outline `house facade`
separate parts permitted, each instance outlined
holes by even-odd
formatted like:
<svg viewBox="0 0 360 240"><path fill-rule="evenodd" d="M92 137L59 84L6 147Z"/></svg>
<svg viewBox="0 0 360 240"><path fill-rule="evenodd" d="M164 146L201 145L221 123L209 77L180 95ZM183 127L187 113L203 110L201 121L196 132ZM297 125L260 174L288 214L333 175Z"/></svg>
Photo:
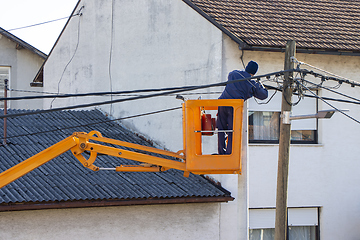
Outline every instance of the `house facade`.
<svg viewBox="0 0 360 240"><path fill-rule="evenodd" d="M32 88L30 84L46 59L47 55L20 39L14 35L1 28L0 29L0 91L2 98L4 95L4 80L8 78L8 88L13 90L8 92L8 97L15 97L27 95L36 95L35 91L40 91L42 90ZM30 101L22 100L8 102L8 107L18 109L41 109L43 104L41 100L34 100ZM3 109L3 100L0 104Z"/></svg>
<svg viewBox="0 0 360 240"><path fill-rule="evenodd" d="M0 239L78 239L145 239L194 238L218 239L220 232L218 221L221 215L221 203L230 202L234 200L230 192L203 176L191 174L185 179L183 172L172 169L160 172L119 172L108 170L121 165L140 164L124 158L98 154L93 164L100 168L107 168L107 170L92 171L84 166L65 146L73 132L91 132L94 128L100 131L106 137L148 147L154 147L152 143L109 119L100 110L54 111L35 115L36 110L16 110L10 109L7 114L26 113L26 115L7 119L8 133L7 144L0 144L1 168L2 172L46 149L45 153L32 159L31 166L48 159L49 161L14 181L0 188ZM47 159L51 151L59 157ZM2 186L9 179L1 175ZM0 121L0 135L5 126ZM89 155L84 152L83 157L88 160ZM127 151L118 147L118 151ZM100 141L99 145L106 145ZM59 143L56 147L50 146Z"/></svg>
<svg viewBox="0 0 360 240"><path fill-rule="evenodd" d="M331 77L329 72L353 81L360 81L358 74L360 62L358 37L359 21L355 16L358 9L350 0L345 6L352 11L347 17L340 14L344 5L337 2L320 1L315 5L309 1L304 1L299 5L280 1L276 3L258 2L178 1L139 1L135 3L127 1L106 2L102 1L81 0L73 11L83 14L71 18L44 65L44 90L51 92L64 92L75 93L119 91L146 89L157 89L225 82L230 71L236 69L242 69L249 60L257 61L260 65L258 76L283 70L285 45L287 40L295 40L297 44L296 59L304 63L298 66ZM292 235L303 235L305 239L341 239L346 232L346 239L356 239L359 235L357 216L360 210L357 205L360 194L357 190L359 149L355 146L358 139L359 125L354 119L360 119L357 100L351 99L352 103L340 101L346 98L332 91L355 97L359 95L359 88L332 79L319 86L308 83L307 95L315 94L328 99L326 103L320 99L308 97L300 98L294 97L293 115L310 114L333 108L346 109L353 119L338 111L330 120L298 120L292 122L293 142L290 149L290 162L288 196L290 240ZM281 105L281 92L270 91L270 97L261 103L252 99L246 102L249 128L245 127L245 135L249 144L243 147L243 175L212 176L231 192L236 200L228 204L221 204L218 239L259 239L263 235L273 235L278 152L278 128ZM182 103L173 95L169 95L132 101L133 95L114 95L100 97L45 100L43 108L68 106L84 103L128 99L124 102L97 106L115 119L179 107ZM122 120L127 127L146 136L160 146L175 151L182 150L182 131L181 110L175 110L158 115ZM181 93L187 99L205 98L214 99L220 95L222 87ZM279 88L282 82L281 77L271 76L264 84ZM317 84L322 84L321 78L309 76L298 77ZM319 15L310 13L317 8ZM338 20L328 22L330 16ZM298 14L286 12L289 8Z"/></svg>

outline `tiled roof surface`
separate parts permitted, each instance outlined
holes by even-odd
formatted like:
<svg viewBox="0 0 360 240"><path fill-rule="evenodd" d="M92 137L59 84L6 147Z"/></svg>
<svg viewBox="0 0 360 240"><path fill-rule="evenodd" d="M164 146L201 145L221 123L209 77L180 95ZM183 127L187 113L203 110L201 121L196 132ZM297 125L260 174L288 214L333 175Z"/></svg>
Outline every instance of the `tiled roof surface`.
<svg viewBox="0 0 360 240"><path fill-rule="evenodd" d="M360 2L352 0L278 0L274 1L262 0L251 1L249 0L188 0L193 4L211 18L239 39L251 46L280 47L285 47L287 40L295 40L298 48L303 48L333 50L360 51Z"/></svg>
<svg viewBox="0 0 360 240"><path fill-rule="evenodd" d="M201 176L190 174L189 178L184 177L182 172L174 170L158 173L119 173L111 171L94 172L83 167L69 151L56 158L6 186L0 189L0 204L16 203L46 202L84 200L117 200L156 199L218 197L230 197L230 192L214 184ZM11 118L7 120L8 145L0 146L0 171L3 171L69 136L74 132L89 132L96 129L105 137L112 138L143 145L151 146L150 143L132 132L113 122L109 122L107 118L98 110L89 111L72 111L54 112ZM113 167L122 164L133 164L133 161L103 155L98 157L95 164L102 167ZM0 120L0 136L3 136L3 121ZM72 126L77 126L92 123L100 124L68 128ZM8 114L19 112L15 110L9 110ZM0 114L4 114L1 109ZM50 130L59 130L53 132ZM45 132L40 134L37 132Z"/></svg>

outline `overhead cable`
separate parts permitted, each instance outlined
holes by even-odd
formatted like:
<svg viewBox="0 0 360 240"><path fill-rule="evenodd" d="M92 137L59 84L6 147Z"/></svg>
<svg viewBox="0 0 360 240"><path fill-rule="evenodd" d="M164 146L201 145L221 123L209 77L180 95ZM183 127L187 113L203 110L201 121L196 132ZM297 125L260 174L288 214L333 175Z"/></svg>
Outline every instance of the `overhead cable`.
<svg viewBox="0 0 360 240"><path fill-rule="evenodd" d="M48 94L53 94L51 95L34 96L12 97L4 98L0 98L0 101L8 100L21 100L36 99L55 98L53 97L62 98L74 97L91 96L101 96L113 94L113 95L132 96L144 96L135 93L156 92L183 89L185 90L190 87L183 87L161 88L152 89L132 90L125 91L109 92L99 92L89 93L71 94L67 94L57 95L53 93L33 91L8 89L11 91L19 91L39 93ZM354 104L360 104L359 102L350 101L342 99L324 97L322 98L326 100L342 102ZM193 95L198 94L196 95L207 94L219 94L222 92L195 92L193 93L183 93L183 95ZM272 85L262 84L267 88L265 89L271 90L282 91L282 89L278 87L270 86ZM316 83L308 82L315 86L323 88L330 91L332 90L320 85L314 84ZM302 94L306 97L314 98L314 95L310 95ZM167 96L172 96L177 94L167 94ZM259 104L264 104L266 103L259 102ZM359 101L358 99L354 98L354 100ZM352 97L345 95L347 97L352 98ZM341 95L341 93L335 92L337 93ZM297 95L296 93L293 94Z"/></svg>
<svg viewBox="0 0 360 240"><path fill-rule="evenodd" d="M8 32L12 31L19 30L27 28L41 25L54 22L70 18L68 17L63 17L61 18L56 19L52 20L51 20L44 22L39 23L26 26L16 28L0 31L0 33L2 32L6 32L4 31ZM73 15L73 16L77 16L75 15L77 14Z"/></svg>
<svg viewBox="0 0 360 240"><path fill-rule="evenodd" d="M110 91L106 92L82 93L76 94L58 94L43 92L35 92L38 93L50 94L45 96L44 95L40 96L30 96L16 97L0 98L0 101L7 100L25 100L34 99L57 98L80 97L87 96L91 96L112 95L129 94L147 92L177 90L190 88L195 86L186 86L184 87L161 88L149 89L136 90L118 91L114 92ZM311 74L315 76L323 79L324 75L318 74L308 70L304 69L295 69L292 71L307 74ZM277 77L283 74L279 74L285 71L283 71L279 71L281 72L277 72L265 75L253 77L250 79L257 79L267 77L274 75ZM267 85L268 90L269 89L280 89L269 85ZM20 90L8 89L11 91L17 91L32 92L30 91ZM338 80L340 79L333 78L333 80ZM293 70L288 70L291 71Z"/></svg>
<svg viewBox="0 0 360 240"><path fill-rule="evenodd" d="M81 10L85 7L83 6L82 6L79 11L75 14L68 17L64 17L60 18L47 21L39 23L26 26L16 28L5 30L0 31L0 33L4 32L8 32L12 31L19 30L31 27L33 27L41 25L50 23L62 20L71 18L71 17L80 15L80 16L82 15Z"/></svg>
<svg viewBox="0 0 360 240"><path fill-rule="evenodd" d="M322 97L322 99L329 101L343 102L346 103L355 104L360 105L360 102L356 102L343 99L338 99L326 97ZM264 84L265 88L269 90L274 90L282 92L282 90L283 89L279 88L273 86L267 85ZM304 94L301 96L312 98L318 98L313 95ZM299 95L299 94L295 92L296 93L292 93L295 95Z"/></svg>
<svg viewBox="0 0 360 240"><path fill-rule="evenodd" d="M185 90L191 86L187 87L181 87L161 88L148 89L134 90L119 91L113 92L110 91L106 92L97 92L89 93L69 94L65 94L59 95L55 94L43 96L32 96L16 97L0 98L0 101L7 100L13 100L38 99L55 98L53 97L60 98L76 97L91 96L95 96L114 95L131 94L135 93L156 92L185 89L183 90ZM50 94L52 93L47 93Z"/></svg>
<svg viewBox="0 0 360 240"><path fill-rule="evenodd" d="M331 107L342 114L356 122L360 124L360 121L354 118L347 114L343 111L337 108L331 104L326 101L326 100L319 96L308 88L296 79L293 79L305 88L310 92L317 98L323 101L323 102Z"/></svg>
<svg viewBox="0 0 360 240"><path fill-rule="evenodd" d="M336 78L328 77L323 75L321 76L325 79L323 80L334 80L339 82L340 83L344 82L349 84L352 86L360 86L360 83L356 81L352 80L346 78L335 74L319 68L304 62L298 61L294 56L290 58L293 62L298 64L298 69L300 65L305 65L323 72L330 75L334 76ZM314 75L312 71L307 72L311 74L313 74Z"/></svg>
<svg viewBox="0 0 360 240"><path fill-rule="evenodd" d="M21 113L2 115L1 114L0 119L8 117L15 117L20 116L37 114L50 112L54 111L71 110L69 109L83 108L102 105L105 105L113 103L117 103L136 100L150 98L160 96L189 91L205 88L224 86L228 84L254 79L258 79L269 76L274 75L282 75L286 72L291 72L294 70L293 69L285 70L255 77L252 77L230 81L211 84L194 86L185 87L181 89L152 94L145 95L141 96L127 98L114 100L110 101L105 101L93 103L77 105L64 107L56 108L25 113Z"/></svg>
<svg viewBox="0 0 360 240"><path fill-rule="evenodd" d="M318 84L316 84L310 81L303 79L301 80L304 81L313 85L319 88L321 88L340 95L360 102L360 99L355 98L345 94L341 93L329 88L323 86Z"/></svg>
<svg viewBox="0 0 360 240"><path fill-rule="evenodd" d="M0 119L7 117L13 117L43 113L55 111L69 110L72 109L89 107L109 104L110 103L115 103L135 100L149 98L159 96L171 95L177 93L195 90L205 88L221 86L232 83L252 79L257 79L274 75L279 76L284 74L284 72L290 72L294 70L287 70L285 71L281 71L259 76L243 79L212 84L195 86L178 87L172 88L155 89L135 90L127 91L115 92L115 94L126 93L145 92L160 91L167 91L162 93L145 95L128 98L120 99L109 101L101 102L86 104L72 106L45 110L40 110L28 113L22 113L3 115L0 116ZM108 92L101 92L99 93L70 94L60 95L56 97L82 96L98 95L111 94ZM359 104L359 102L355 102L339 99L329 98L323 97L324 100L336 101L355 104ZM39 98L43 97L45 98L49 97L51 98L55 96L27 96L28 99L33 98ZM267 85L264 86L268 89L272 89L282 91L282 89ZM14 99L19 100L24 98L0 98L0 100L7 100ZM309 97L315 97L310 95L303 95Z"/></svg>
<svg viewBox="0 0 360 240"><path fill-rule="evenodd" d="M44 92L44 94L48 94L50 95L34 96L11 97L5 98L0 98L0 101L9 100L13 101L14 100L26 100L35 99L58 98L78 97L89 96L93 96L114 95L129 94L138 93L166 91L178 90L182 90L187 91L191 88L198 87L196 86L184 86L182 87L177 87L159 88L147 89L133 90L119 91L113 92L109 91L105 92L81 93L73 94L62 94L50 93ZM238 80L235 80L231 82L225 82L207 85L199 85L199 89L226 85L226 84L235 82ZM245 80L252 79L256 79L270 76L275 75L283 75L284 71L276 72L264 75L248 78ZM285 72L289 72L293 70L288 70ZM272 88L272 86L267 86L268 88ZM40 91L35 93L41 93ZM21 91L20 89L16 91ZM29 90L25 92L30 92ZM10 89L8 90L15 91ZM241 79L238 81L242 81Z"/></svg>
<svg viewBox="0 0 360 240"><path fill-rule="evenodd" d="M161 110L134 115L120 118L115 119L111 119L103 121L96 122L92 123L88 123L74 126L62 128L60 128L44 131L32 133L16 135L17 136L7 136L7 139L12 138L28 136L32 135L36 135L46 133L59 131L88 126L101 124L115 121L119 121L123 120L128 119L145 116L161 113L177 110L183 108L181 107L175 107L173 108L172 108Z"/></svg>

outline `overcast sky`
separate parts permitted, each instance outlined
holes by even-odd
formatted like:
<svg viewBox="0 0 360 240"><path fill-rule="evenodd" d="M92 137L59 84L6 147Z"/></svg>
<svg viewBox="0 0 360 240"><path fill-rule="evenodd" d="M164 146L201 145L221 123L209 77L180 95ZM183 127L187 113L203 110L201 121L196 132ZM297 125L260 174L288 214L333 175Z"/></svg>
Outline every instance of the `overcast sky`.
<svg viewBox="0 0 360 240"><path fill-rule="evenodd" d="M69 17L75 7L78 0L0 0L0 5L2 10L0 16L0 27L6 30L23 27L53 20L65 17ZM47 54L48 54L54 44L65 24L68 19L63 19L63 20L18 30L11 31L9 32Z"/></svg>

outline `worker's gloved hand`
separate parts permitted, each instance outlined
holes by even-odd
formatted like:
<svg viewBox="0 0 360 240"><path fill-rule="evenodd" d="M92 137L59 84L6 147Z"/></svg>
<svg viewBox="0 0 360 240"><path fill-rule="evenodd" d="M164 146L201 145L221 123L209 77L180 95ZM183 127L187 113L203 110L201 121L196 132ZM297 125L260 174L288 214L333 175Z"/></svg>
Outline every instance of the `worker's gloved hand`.
<svg viewBox="0 0 360 240"><path fill-rule="evenodd" d="M260 80L258 83L259 83L260 87L264 88L263 84Z"/></svg>

